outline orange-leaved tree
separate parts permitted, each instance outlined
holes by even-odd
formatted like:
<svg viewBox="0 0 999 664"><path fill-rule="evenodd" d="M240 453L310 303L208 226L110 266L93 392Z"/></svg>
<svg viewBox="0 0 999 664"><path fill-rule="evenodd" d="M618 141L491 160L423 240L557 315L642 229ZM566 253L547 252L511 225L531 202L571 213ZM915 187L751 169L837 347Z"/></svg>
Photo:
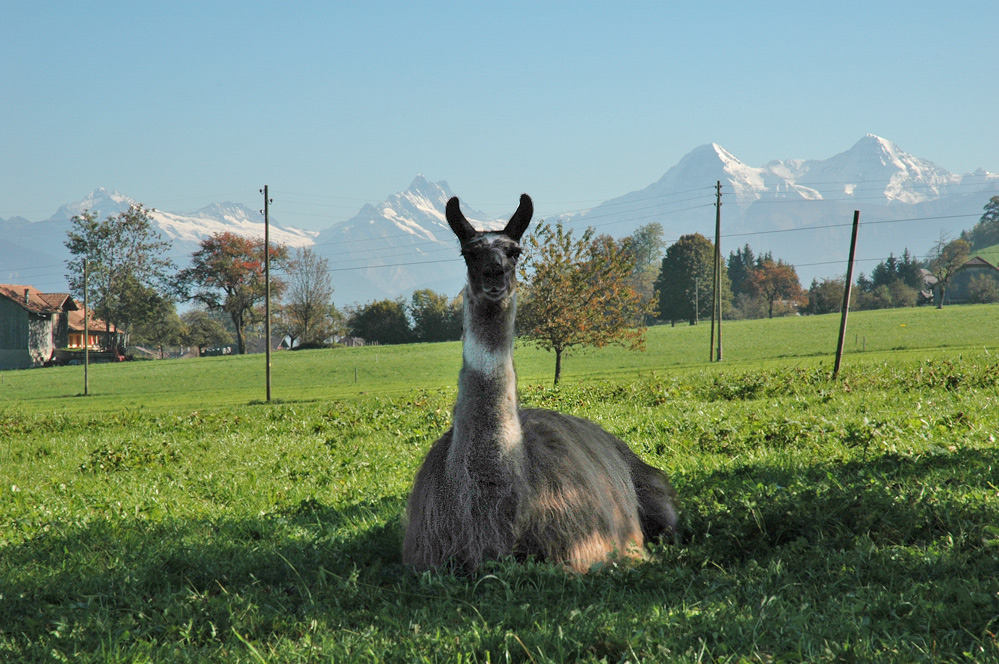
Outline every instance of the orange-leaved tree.
<svg viewBox="0 0 999 664"><path fill-rule="evenodd" d="M520 275L525 285L518 307L517 324L520 333L539 348L554 351L556 360L554 384L560 381L563 353L576 346L601 347L611 343L634 350L644 350L645 327L633 325L652 309L655 303L645 302L631 281L636 255L628 249L627 241L617 242L606 236L594 240L594 231L589 227L578 239L558 221L554 224L542 223L524 242L525 255L520 266Z"/></svg>
<svg viewBox="0 0 999 664"><path fill-rule="evenodd" d="M240 355L246 353L246 328L261 319L260 304L264 303L266 290L263 240L254 238L247 238L228 232L214 234L202 241L201 246L192 256L191 266L180 271L176 278L176 292L185 299L199 301L212 310L223 311L229 315L235 330ZM285 266L288 253L284 245L270 246L270 263L272 271ZM270 276L272 297L278 297L284 287L283 280Z"/></svg>
<svg viewBox="0 0 999 664"><path fill-rule="evenodd" d="M786 263L779 259L775 262L771 257L765 257L758 261L756 266L750 271L747 287L750 293L760 297L767 302L769 318L773 318L775 307L779 302L784 303L791 307L804 306L807 302L807 294L802 288L794 266Z"/></svg>

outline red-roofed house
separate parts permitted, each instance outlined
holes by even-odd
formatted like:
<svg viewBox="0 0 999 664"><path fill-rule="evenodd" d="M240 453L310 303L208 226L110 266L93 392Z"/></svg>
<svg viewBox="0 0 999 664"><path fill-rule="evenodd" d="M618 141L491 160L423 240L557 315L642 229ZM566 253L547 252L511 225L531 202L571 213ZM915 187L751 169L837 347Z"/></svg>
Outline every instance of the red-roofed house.
<svg viewBox="0 0 999 664"><path fill-rule="evenodd" d="M68 314L79 309L72 297L65 293L43 293L30 286L11 284L0 284L0 369L40 367L51 360L57 348L68 344L69 326Z"/></svg>
<svg viewBox="0 0 999 664"><path fill-rule="evenodd" d="M113 335L114 327L109 331L109 325L102 320L95 317L92 310L88 312L81 307L77 310L68 312L68 340L67 347L72 350L84 350L84 332L89 332L88 343L90 351L98 351L112 346L109 337ZM84 314L88 314L89 322L85 327Z"/></svg>

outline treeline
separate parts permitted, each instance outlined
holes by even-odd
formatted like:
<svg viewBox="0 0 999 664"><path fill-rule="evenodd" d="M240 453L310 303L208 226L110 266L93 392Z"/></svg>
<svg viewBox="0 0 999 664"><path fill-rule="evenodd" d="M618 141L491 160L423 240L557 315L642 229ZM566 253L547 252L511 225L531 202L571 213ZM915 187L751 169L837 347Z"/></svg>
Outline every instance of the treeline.
<svg viewBox="0 0 999 664"><path fill-rule="evenodd" d="M85 276L89 287L89 305L95 316L119 332L120 345L195 346L200 349L235 343L238 353L247 353L248 343L262 337L266 291L265 266L269 261L272 332L299 348L326 347L349 336L383 344L458 340L461 336L462 296L419 289L407 299L383 300L341 309L334 305L334 287L327 261L309 248L292 251L278 244L264 257L263 241L221 232L203 240L188 266L178 270L165 256L169 246L153 229L146 210L138 205L100 221L89 211L73 218L66 244L72 254L66 273L73 295L82 303ZM614 342L633 349L642 347L645 325L697 321L711 317L715 247L703 234L688 234L668 246L660 223L647 224L621 240L587 229L577 236L560 222L540 222L526 241L520 267L518 331L525 339L556 354L556 376L564 352L576 346L599 346ZM723 316L732 319L831 313L841 309L845 284L843 278L814 279L808 289L802 287L794 265L768 252L757 255L748 243L724 257L719 291ZM999 243L999 197L992 197L977 225L951 242L941 238L924 261L917 260L906 248L899 258L892 253L867 275L861 273L852 292L851 309L869 309L914 306L928 300L931 281L941 294L972 252ZM999 302L999 285L987 279L972 285L972 301ZM182 316L175 311L178 302L196 305Z"/></svg>

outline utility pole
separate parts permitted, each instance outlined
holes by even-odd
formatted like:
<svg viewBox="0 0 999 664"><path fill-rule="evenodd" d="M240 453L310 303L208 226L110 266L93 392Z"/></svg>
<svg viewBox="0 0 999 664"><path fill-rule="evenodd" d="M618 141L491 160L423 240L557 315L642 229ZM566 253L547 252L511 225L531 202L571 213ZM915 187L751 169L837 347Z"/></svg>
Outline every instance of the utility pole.
<svg viewBox="0 0 999 664"><path fill-rule="evenodd" d="M709 352L709 361L711 361L715 343L715 322L717 317L717 352L714 356L715 361L722 361L722 345L721 318L722 306L720 289L721 283L720 223L721 191L721 181L716 181L716 191L715 258L714 262L712 312L711 345Z"/></svg>
<svg viewBox="0 0 999 664"><path fill-rule="evenodd" d="M699 322L699 279L695 277L695 288L694 297L695 303L694 312L694 325L697 325Z"/></svg>
<svg viewBox="0 0 999 664"><path fill-rule="evenodd" d="M84 273L84 337L83 341L84 347L84 396L89 396L89 301L88 297L89 293L89 259L85 258L83 263Z"/></svg>
<svg viewBox="0 0 999 664"><path fill-rule="evenodd" d="M856 246L858 233L860 211L855 209L853 220L851 242L849 253L848 266L842 308L841 321L836 354L833 374L831 375L834 381L837 377L840 370L847 324L852 287L852 281Z"/></svg>
<svg viewBox="0 0 999 664"><path fill-rule="evenodd" d="M264 210L263 208L265 230L264 241L265 300L265 347L266 369L266 402L271 402L271 327L270 304L270 283L269 234L269 205L272 201L269 197L268 186L266 185L260 190L264 197Z"/></svg>

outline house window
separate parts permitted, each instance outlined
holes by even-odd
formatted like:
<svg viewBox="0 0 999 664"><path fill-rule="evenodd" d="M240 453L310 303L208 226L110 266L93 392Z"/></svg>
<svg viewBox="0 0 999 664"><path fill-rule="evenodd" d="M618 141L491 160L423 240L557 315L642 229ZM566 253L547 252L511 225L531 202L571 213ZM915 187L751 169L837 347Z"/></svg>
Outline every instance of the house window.
<svg viewBox="0 0 999 664"><path fill-rule="evenodd" d="M68 344L69 348L77 349L81 349L85 346L83 342L84 334L83 333L70 333ZM89 348L93 350L97 349L97 339L95 335L91 334L89 337Z"/></svg>

